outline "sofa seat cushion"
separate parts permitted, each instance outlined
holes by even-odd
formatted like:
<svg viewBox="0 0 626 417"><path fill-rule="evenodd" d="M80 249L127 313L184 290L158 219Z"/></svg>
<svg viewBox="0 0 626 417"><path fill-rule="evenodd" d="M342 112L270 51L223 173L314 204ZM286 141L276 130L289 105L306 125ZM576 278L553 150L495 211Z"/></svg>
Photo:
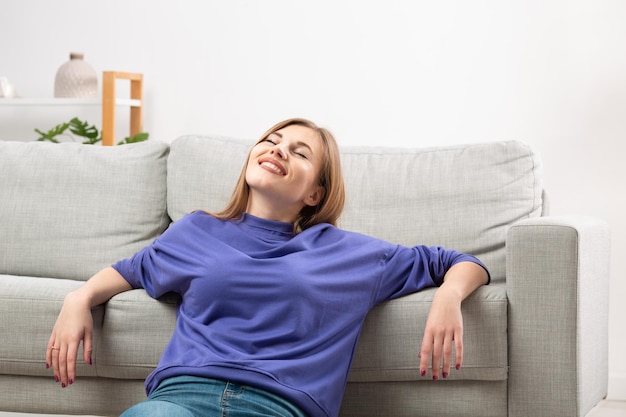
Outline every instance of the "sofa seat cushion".
<svg viewBox="0 0 626 417"><path fill-rule="evenodd" d="M0 195L3 202L0 206L0 240L0 274L50 277L83 280L121 258L129 256L151 242L166 228L170 221L166 212L166 167L169 145L158 141L149 141L130 145L107 147L68 143L20 142L0 141Z"/></svg>
<svg viewBox="0 0 626 417"><path fill-rule="evenodd" d="M177 296L168 294L157 300L153 299L141 288L116 295L106 304L104 319L102 326L102 337L98 346L98 360L96 364L98 376L104 377L126 379L144 379L156 366L173 332L176 321L176 308Z"/></svg>
<svg viewBox="0 0 626 417"><path fill-rule="evenodd" d="M176 296L166 296L159 300L152 299L142 290L134 290L115 296L107 303L96 353L97 360L95 364L98 376L125 379L143 379L154 369L174 329L176 317ZM418 355L426 318L435 292L431 289L384 303L374 308L367 317L357 348L349 380L353 382L404 381L417 381L425 379L420 376ZM461 370L451 372L449 380L481 380L488 381L507 380L507 300L504 284L496 284L479 289L463 303L465 334L465 363Z"/></svg>
<svg viewBox="0 0 626 417"><path fill-rule="evenodd" d="M174 329L176 298L166 296L157 301L148 296L143 290L132 290L113 297L108 303L92 308L94 330L92 355L93 365L87 365L83 360L81 347L77 364L77 377L104 377L120 379L144 379L155 367ZM45 367L45 354L50 335L66 294L82 285L81 281L50 278L0 275L0 334L7 335L0 345L0 374L52 377L52 370ZM22 331L16 332L17 327Z"/></svg>
<svg viewBox="0 0 626 417"><path fill-rule="evenodd" d="M426 320L432 301L435 289L430 289L381 304L370 311L361 334L356 353L349 377L349 382L404 381L422 381L426 378L420 376L419 355ZM480 288L464 301L462 308L464 320L464 362L460 371L452 370L448 380L478 380L489 381L506 380L508 375L507 308L508 303L504 284L495 284Z"/></svg>
<svg viewBox="0 0 626 417"><path fill-rule="evenodd" d="M39 376L49 377L52 381L52 371L45 368L45 358L48 341L65 297L67 293L78 288L83 282L72 280L22 276L0 275L0 332L3 336L0 345L0 374ZM94 321L94 346L98 343L104 307L98 306L92 310ZM81 349L77 366L77 371L79 376L96 376L96 371L95 367L84 364ZM95 352L92 359L97 360Z"/></svg>

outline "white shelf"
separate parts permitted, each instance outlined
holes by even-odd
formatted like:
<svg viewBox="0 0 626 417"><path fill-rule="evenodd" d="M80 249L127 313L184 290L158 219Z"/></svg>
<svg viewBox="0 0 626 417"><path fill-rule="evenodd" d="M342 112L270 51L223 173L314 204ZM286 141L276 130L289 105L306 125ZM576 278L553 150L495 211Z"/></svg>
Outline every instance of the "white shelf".
<svg viewBox="0 0 626 417"><path fill-rule="evenodd" d="M57 112L74 110L81 107L92 113L101 110L102 120L101 129L103 146L110 146L115 144L115 118L118 106L130 108L130 137L143 131L143 74L113 71L104 71L102 79L102 93L100 97L86 98L54 98L50 97L44 98L0 98L0 107L3 113L31 113L30 109L40 113L53 113L52 108ZM117 79L130 80L130 91L129 98L117 98L115 85ZM8 123L0 123L4 127L10 124L8 132L16 125L15 120L20 116L11 116ZM29 112L23 112L25 108Z"/></svg>
<svg viewBox="0 0 626 417"><path fill-rule="evenodd" d="M101 106L102 102L101 98L0 98L0 106L83 106ZM120 106L141 107L142 103L140 99L129 99L115 98L115 106Z"/></svg>

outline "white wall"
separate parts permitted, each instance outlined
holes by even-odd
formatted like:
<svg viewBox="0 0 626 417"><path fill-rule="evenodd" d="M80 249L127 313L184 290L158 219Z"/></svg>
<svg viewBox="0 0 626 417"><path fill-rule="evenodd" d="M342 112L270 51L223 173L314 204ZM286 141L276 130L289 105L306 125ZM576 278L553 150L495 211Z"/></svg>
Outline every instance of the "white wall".
<svg viewBox="0 0 626 417"><path fill-rule="evenodd" d="M52 97L55 72L71 51L84 51L86 60L99 71L119 70L145 73L146 129L153 138L169 141L184 133L213 133L254 139L277 120L302 115L330 128L342 144L422 146L521 138L542 154L553 214L582 213L604 218L612 226L613 240L610 309L610 398L626 399L626 364L620 352L626 352L626 338L623 321L626 316L626 268L620 261L626 249L624 178L626 169L622 161L626 145L626 2L619 0L563 0L321 1L265 0L199 1L109 0L103 3L74 0L5 0L0 3L0 74L8 77L25 97ZM0 107L0 127L13 124Z"/></svg>

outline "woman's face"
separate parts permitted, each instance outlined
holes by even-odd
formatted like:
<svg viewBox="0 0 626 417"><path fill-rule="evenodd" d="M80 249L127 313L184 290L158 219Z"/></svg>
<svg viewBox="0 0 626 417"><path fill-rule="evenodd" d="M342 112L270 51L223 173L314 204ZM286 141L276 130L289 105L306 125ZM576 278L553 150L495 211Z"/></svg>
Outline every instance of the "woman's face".
<svg viewBox="0 0 626 417"><path fill-rule="evenodd" d="M323 154L323 147L321 139L316 131L307 127L299 125L290 125L270 134L267 138L255 145L250 154L246 171L246 181L250 188L250 193L247 212L256 216L273 220L292 222L305 205L313 206L317 205L323 195L323 189L318 183Z"/></svg>

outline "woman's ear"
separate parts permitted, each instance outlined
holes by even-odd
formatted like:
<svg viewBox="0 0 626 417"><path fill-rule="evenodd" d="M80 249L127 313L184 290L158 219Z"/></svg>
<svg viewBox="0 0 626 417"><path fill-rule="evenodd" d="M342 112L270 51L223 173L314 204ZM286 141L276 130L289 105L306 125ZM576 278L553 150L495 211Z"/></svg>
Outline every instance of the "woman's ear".
<svg viewBox="0 0 626 417"><path fill-rule="evenodd" d="M311 206L313 207L317 205L322 199L324 195L325 191L323 187L321 186L317 186L315 190L311 193L305 197L304 202L307 206Z"/></svg>

